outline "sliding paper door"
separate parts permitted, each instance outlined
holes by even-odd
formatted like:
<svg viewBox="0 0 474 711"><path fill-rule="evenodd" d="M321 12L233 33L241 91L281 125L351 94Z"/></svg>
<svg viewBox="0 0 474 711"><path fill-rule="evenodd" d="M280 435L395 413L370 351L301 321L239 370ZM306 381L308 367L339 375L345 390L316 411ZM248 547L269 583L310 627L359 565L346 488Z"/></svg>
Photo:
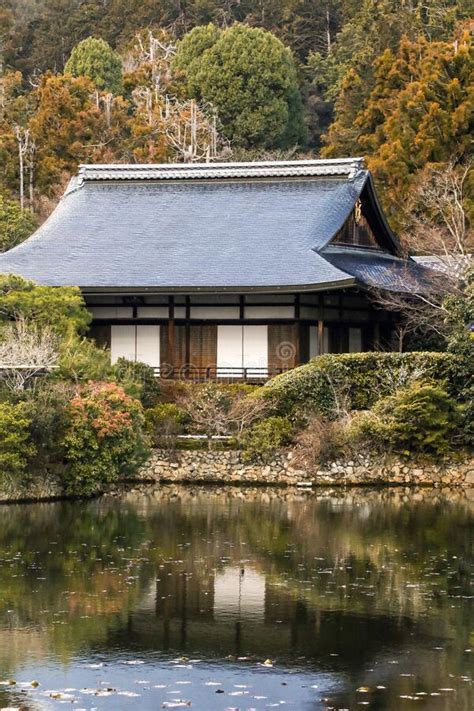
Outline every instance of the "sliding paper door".
<svg viewBox="0 0 474 711"><path fill-rule="evenodd" d="M268 368L268 326L218 326L217 349L217 367L219 375L241 377L245 368L264 371Z"/></svg>
<svg viewBox="0 0 474 711"><path fill-rule="evenodd" d="M134 361L136 360L136 326L120 325L112 325L111 330L111 360L113 365L119 358L123 358Z"/></svg>
<svg viewBox="0 0 474 711"><path fill-rule="evenodd" d="M141 326L129 325L112 325L111 330L111 359L113 364L120 358L125 358L132 361L139 361L147 364L153 367L159 367L160 363L160 327L155 325L145 325Z"/></svg>

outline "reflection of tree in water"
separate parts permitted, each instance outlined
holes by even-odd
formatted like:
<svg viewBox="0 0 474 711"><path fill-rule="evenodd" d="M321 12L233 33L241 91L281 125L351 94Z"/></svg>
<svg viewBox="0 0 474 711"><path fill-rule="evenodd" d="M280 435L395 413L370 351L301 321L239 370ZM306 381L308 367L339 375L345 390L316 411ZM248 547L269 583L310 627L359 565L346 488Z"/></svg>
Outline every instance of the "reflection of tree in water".
<svg viewBox="0 0 474 711"><path fill-rule="evenodd" d="M6 672L32 645L38 657L50 652L65 660L80 649L102 651L118 648L224 657L228 655L262 658L277 656L280 662L337 670L360 682L362 671L372 660L379 660L381 677L382 656L401 649L414 652L424 639L434 648L439 637L453 638L442 664L455 672L460 666L470 627L466 607L453 596L469 594L469 563L472 559L472 514L467 505L444 502L404 503L396 498L364 492L319 500L314 496L251 494L188 490L172 496L162 489L151 495L130 494L122 499L106 498L98 501L11 507L0 528L0 615L4 630L0 635L0 664ZM427 685L432 682L435 667L420 653Z"/></svg>
<svg viewBox="0 0 474 711"><path fill-rule="evenodd" d="M127 613L138 601L141 585L147 583L153 573L149 560L140 556L141 547L146 543L146 525L131 505L102 506L102 501L83 503L37 504L5 508L0 531L0 623L4 629L0 646L0 671L5 668L2 656L7 656L9 665L12 660L12 650L17 650L18 661L30 650L33 656L42 657L47 648L64 661L84 644L105 639L107 626L124 623Z"/></svg>

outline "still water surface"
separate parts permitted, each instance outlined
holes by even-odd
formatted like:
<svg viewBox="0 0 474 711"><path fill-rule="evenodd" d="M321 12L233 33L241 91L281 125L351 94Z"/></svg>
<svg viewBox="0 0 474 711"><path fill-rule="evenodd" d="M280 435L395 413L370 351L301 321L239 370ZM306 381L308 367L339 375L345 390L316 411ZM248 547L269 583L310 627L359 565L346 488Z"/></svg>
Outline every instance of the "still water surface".
<svg viewBox="0 0 474 711"><path fill-rule="evenodd" d="M162 487L89 501L0 507L0 706L27 709L131 709L190 708L202 711L280 708L309 710L366 708L394 711L417 708L439 711L472 711L474 704L472 677L474 657L473 542L474 500L461 493L450 499L430 491L413 497L396 490L293 494L281 491Z"/></svg>

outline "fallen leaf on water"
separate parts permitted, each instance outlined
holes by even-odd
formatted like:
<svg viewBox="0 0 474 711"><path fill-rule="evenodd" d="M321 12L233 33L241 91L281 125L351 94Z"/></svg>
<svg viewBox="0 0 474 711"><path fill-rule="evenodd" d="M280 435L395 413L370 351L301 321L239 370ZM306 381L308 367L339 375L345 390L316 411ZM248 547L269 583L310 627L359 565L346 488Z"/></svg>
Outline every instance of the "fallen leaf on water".
<svg viewBox="0 0 474 711"><path fill-rule="evenodd" d="M141 695L137 693L129 691L121 691L117 692L117 695L129 697L140 697Z"/></svg>

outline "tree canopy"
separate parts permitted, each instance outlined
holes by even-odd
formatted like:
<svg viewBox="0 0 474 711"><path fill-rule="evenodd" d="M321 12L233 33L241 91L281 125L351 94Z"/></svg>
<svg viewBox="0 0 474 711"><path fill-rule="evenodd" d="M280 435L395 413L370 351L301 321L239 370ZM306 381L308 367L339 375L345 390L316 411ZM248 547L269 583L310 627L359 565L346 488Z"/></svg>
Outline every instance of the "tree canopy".
<svg viewBox="0 0 474 711"><path fill-rule="evenodd" d="M75 77L88 76L99 90L120 94L123 88L122 61L119 55L113 51L109 44L101 38L89 37L77 45L73 50L70 57L65 66L65 72L71 74Z"/></svg>
<svg viewBox="0 0 474 711"><path fill-rule="evenodd" d="M474 105L472 82L474 63L472 40L467 31L453 42L430 42L422 37L414 41L402 37L397 53L388 48L375 62L374 85L366 102L361 101L361 80L355 72L346 77L342 93L336 102L336 119L328 133L325 155L336 156L361 153L368 156L368 164L378 179L387 205L399 210L417 174L427 164L447 163L452 157L460 161L469 151Z"/></svg>
<svg viewBox="0 0 474 711"><path fill-rule="evenodd" d="M474 0L301 0L242 0L236 4L223 0L100 0L3 0L0 16L1 55L0 60L0 192L7 200L16 198L41 219L48 215L80 161L151 162L303 157L364 155L373 173L395 229L404 226L406 209L423 170L465 161L472 128L472 41L469 36Z"/></svg>
<svg viewBox="0 0 474 711"><path fill-rule="evenodd" d="M0 322L15 319L23 319L29 322L33 322L39 327L46 327L64 337L73 336L78 333L84 333L89 325L91 317L85 306L80 290L75 287L56 287L42 286L16 275L0 275Z"/></svg>
<svg viewBox="0 0 474 711"><path fill-rule="evenodd" d="M301 98L299 92L296 68L292 53L272 33L238 24L220 32L213 24L207 26L195 28L179 42L174 67L181 70L186 78L188 91L193 96L211 103L217 110L228 138L238 146L286 147L304 142L304 133Z"/></svg>
<svg viewBox="0 0 474 711"><path fill-rule="evenodd" d="M23 241L33 232L36 225L36 221L32 213L28 210L21 210L20 206L16 201L10 200L6 200L0 193L0 252L7 251Z"/></svg>

